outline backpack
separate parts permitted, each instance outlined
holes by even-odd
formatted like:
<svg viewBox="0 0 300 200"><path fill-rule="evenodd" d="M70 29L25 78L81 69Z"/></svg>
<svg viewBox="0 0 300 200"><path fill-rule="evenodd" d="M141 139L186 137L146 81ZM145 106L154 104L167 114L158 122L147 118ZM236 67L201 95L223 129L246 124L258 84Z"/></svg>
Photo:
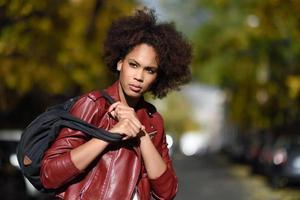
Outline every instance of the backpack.
<svg viewBox="0 0 300 200"><path fill-rule="evenodd" d="M42 192L52 192L51 190L44 188L40 180L40 168L44 153L54 141L62 128L67 127L72 129L81 131L86 134L93 137L110 142L119 142L122 138L121 134L112 133L100 128L94 126L70 114L70 110L79 97L75 97L70 99L63 103L49 108L37 117L26 127L21 136L21 138L17 148L17 156L20 168L23 174L31 183L36 189ZM115 101L105 92L101 90L101 97L104 97L111 105Z"/></svg>

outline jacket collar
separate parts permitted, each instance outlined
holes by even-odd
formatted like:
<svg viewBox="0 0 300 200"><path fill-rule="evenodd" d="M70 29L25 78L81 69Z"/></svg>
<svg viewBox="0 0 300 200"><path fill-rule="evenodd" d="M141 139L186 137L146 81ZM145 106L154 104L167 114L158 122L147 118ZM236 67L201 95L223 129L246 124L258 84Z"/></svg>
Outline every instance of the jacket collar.
<svg viewBox="0 0 300 200"><path fill-rule="evenodd" d="M114 100L119 101L120 101L119 93L118 84L119 86L119 81L117 81L114 83L106 89L106 91Z"/></svg>

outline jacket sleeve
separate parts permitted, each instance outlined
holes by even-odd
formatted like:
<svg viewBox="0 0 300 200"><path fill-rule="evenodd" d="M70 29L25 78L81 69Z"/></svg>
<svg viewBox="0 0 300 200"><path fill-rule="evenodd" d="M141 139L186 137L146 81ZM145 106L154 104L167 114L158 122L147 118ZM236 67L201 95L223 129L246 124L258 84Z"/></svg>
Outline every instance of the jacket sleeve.
<svg viewBox="0 0 300 200"><path fill-rule="evenodd" d="M40 178L42 183L45 188L52 189L56 189L62 186L72 180L83 172L76 168L71 159L70 151L75 148L86 142L89 138L84 133L67 128L63 128L60 132L54 143L51 146L45 153L41 165ZM97 112L97 107L95 103L92 99L87 96L84 96L77 101L71 109L71 113L75 116L80 118L92 124Z"/></svg>
<svg viewBox="0 0 300 200"><path fill-rule="evenodd" d="M175 174L175 172L173 168L172 161L169 155L169 151L167 146L166 137L166 136L162 127L162 130L158 130L158 133L161 132L161 134L158 134L154 139L154 144L161 155L163 159L167 165L167 168L165 172L159 177L155 179L150 179L150 183L152 190L152 194L156 199L163 200L167 200L172 199L175 197L178 190L178 180ZM159 124L163 124L163 121L159 114L158 121L159 119Z"/></svg>

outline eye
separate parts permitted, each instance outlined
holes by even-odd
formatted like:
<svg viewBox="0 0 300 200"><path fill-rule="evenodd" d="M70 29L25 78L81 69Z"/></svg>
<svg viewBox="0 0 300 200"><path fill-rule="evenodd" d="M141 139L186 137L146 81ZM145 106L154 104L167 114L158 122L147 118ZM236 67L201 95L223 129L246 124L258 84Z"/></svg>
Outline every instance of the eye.
<svg viewBox="0 0 300 200"><path fill-rule="evenodd" d="M154 74L158 71L157 70L150 67L145 69L147 70L146 71L150 74Z"/></svg>
<svg viewBox="0 0 300 200"><path fill-rule="evenodd" d="M137 66L137 64L133 62L129 62L129 65L134 68L138 67Z"/></svg>

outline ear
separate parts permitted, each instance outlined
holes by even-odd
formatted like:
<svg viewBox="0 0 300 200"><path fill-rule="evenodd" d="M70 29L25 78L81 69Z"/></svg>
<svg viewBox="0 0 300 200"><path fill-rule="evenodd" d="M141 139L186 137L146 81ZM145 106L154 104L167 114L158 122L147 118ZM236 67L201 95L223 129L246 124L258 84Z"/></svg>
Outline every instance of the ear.
<svg viewBox="0 0 300 200"><path fill-rule="evenodd" d="M117 71L121 71L122 66L123 64L123 60L119 60L117 64Z"/></svg>

